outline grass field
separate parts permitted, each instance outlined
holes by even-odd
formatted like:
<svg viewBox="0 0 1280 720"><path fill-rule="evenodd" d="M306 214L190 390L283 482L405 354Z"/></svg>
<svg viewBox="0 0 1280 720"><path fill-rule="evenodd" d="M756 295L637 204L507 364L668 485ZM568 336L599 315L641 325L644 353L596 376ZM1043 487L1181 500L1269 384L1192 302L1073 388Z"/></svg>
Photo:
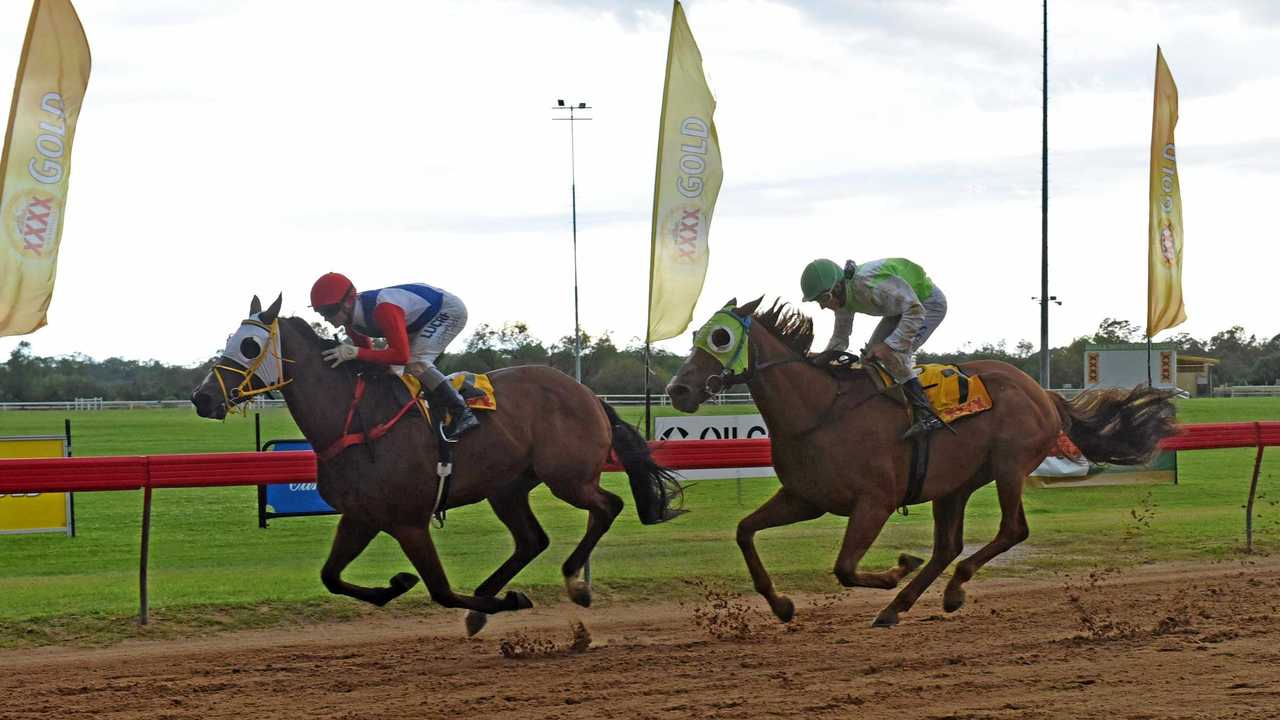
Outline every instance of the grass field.
<svg viewBox="0 0 1280 720"><path fill-rule="evenodd" d="M256 489L241 487L155 492L150 565L153 622L148 635L291 623L380 612L434 612L421 589L381 611L327 593L317 578L333 532L334 516L276 519L265 531L256 527ZM1226 559L1242 551L1245 501L1254 450L1181 452L1179 485L1028 489L1025 502L1032 538L982 571L988 575L1039 574L1097 566L1194 559ZM0 536L0 646L72 642L106 642L139 632L129 621L137 611L139 538L142 502L141 492L102 492L76 495L78 538L49 535ZM751 593L750 582L732 535L737 521L775 491L776 479L702 481L689 485L685 504L692 512L664 526L641 527L629 506L592 556L597 600L604 602L693 595L685 580L699 578ZM69 413L0 412L0 435L62 434L63 417L71 417L77 456L253 450L253 417L207 422L188 410L135 410ZM757 544L780 589L834 592L839 587L829 573L842 537L844 518L830 517L761 533ZM485 504L450 511L447 528L433 532L455 588L471 589L506 557L512 542ZM533 507L552 540L551 547L512 582L538 602L560 602L563 595L558 568L585 528L585 515L537 489ZM905 517L895 514L864 562L871 567L888 565L900 550L927 556L932 536L928 506L920 506ZM1191 399L1178 403L1182 423L1280 419L1280 399ZM411 569L393 541L381 536L348 571L348 580L381 585L394 573ZM1255 518L1255 541L1264 552L1280 549L1280 493L1266 459ZM973 547L989 541L999 523L995 495L990 485L974 495L967 514L966 541ZM263 439L299 437L286 410L262 412ZM609 475L605 484L631 502L624 475ZM711 407L718 414L752 412L748 407ZM622 408L623 416L637 420L639 408Z"/></svg>

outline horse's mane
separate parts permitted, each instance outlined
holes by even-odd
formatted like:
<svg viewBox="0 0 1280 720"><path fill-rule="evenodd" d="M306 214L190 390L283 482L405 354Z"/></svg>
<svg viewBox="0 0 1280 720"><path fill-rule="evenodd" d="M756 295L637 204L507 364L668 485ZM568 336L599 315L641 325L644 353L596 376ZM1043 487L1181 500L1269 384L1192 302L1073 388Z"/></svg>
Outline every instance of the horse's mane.
<svg viewBox="0 0 1280 720"><path fill-rule="evenodd" d="M334 347L337 343L334 339L324 337L316 333L313 327L305 320L299 317L281 317L279 322L288 324L295 328L299 336L313 346L322 350Z"/></svg>
<svg viewBox="0 0 1280 720"><path fill-rule="evenodd" d="M805 355L809 350L813 340L813 324L810 318L779 299L775 301L769 309L755 313L753 318L776 338L800 355Z"/></svg>

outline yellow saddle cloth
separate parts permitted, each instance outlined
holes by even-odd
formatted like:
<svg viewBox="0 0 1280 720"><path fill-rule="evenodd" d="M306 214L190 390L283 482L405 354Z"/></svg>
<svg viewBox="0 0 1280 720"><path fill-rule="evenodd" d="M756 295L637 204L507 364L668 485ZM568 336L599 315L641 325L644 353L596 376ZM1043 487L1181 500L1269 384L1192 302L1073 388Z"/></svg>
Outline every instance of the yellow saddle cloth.
<svg viewBox="0 0 1280 720"><path fill-rule="evenodd" d="M950 423L959 418L989 410L992 406L992 400L980 376L966 376L955 365L928 364L916 367L920 372L919 379L926 392L928 398L943 421Z"/></svg>
<svg viewBox="0 0 1280 720"><path fill-rule="evenodd" d="M497 409L496 397L492 384L487 375L467 372L457 372L445 377L462 396L468 407L474 410L492 411ZM405 372L400 376L412 396L418 399L419 409L429 420L430 416L425 399L419 396L420 382L417 377Z"/></svg>
<svg viewBox="0 0 1280 720"><path fill-rule="evenodd" d="M966 376L956 365L940 364L928 364L917 367L918 377L925 390L926 395L941 419L949 424L957 419L989 410L992 406L992 401L984 383L979 376ZM892 385L893 379L881 369L880 374L886 385Z"/></svg>

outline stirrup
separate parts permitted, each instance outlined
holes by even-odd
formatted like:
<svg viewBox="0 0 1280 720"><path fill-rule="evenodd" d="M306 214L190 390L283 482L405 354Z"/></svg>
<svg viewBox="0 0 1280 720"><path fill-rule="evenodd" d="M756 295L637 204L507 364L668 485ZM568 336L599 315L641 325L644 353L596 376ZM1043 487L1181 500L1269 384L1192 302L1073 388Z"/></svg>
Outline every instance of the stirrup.
<svg viewBox="0 0 1280 720"><path fill-rule="evenodd" d="M468 408L465 412L455 415L450 413L449 422L441 425L441 433L445 441L452 443L457 442L458 438L465 433L478 427L480 422Z"/></svg>

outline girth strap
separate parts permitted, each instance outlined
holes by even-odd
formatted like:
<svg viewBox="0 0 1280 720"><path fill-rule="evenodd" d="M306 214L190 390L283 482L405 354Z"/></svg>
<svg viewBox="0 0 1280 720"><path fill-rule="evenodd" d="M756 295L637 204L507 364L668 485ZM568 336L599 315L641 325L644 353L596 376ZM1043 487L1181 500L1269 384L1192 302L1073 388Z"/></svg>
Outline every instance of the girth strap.
<svg viewBox="0 0 1280 720"><path fill-rule="evenodd" d="M921 433L911 439L911 453L908 472L908 485L906 494L902 502L900 509L904 516L908 514L908 506L920 502L924 481L928 471L931 433Z"/></svg>

